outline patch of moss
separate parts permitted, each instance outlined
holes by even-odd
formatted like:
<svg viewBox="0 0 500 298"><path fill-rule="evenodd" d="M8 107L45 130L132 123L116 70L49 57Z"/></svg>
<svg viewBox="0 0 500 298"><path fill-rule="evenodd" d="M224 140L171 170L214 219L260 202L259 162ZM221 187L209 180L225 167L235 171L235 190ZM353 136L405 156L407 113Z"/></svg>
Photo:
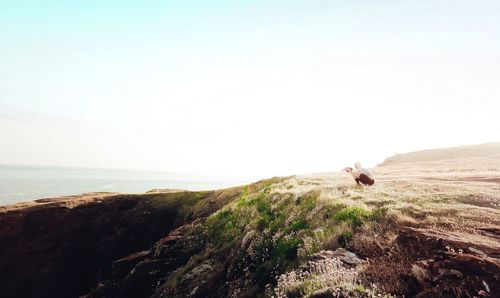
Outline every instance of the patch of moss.
<svg viewBox="0 0 500 298"><path fill-rule="evenodd" d="M334 216L336 220L341 221L350 221L355 224L358 225L362 223L364 219L368 218L370 216L370 212L367 210L361 207L357 206L351 206L343 209L338 212Z"/></svg>

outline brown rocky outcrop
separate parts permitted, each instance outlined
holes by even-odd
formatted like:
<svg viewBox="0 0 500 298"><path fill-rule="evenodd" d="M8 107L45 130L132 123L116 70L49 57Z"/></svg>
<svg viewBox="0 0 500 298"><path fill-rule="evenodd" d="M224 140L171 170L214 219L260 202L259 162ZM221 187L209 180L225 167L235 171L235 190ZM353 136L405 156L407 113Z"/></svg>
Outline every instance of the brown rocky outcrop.
<svg viewBox="0 0 500 298"><path fill-rule="evenodd" d="M177 227L212 213L240 194L240 187L218 191L161 193L138 195L88 195L84 200L79 197L43 201L5 207L0 212L0 297L76 297L87 293L99 283L98 288L105 290L104 282L114 278L125 278L128 284L135 284L144 277L155 278L154 270L163 270L164 263L157 258L151 258L149 250L153 244ZM178 255L171 255L177 260ZM107 296L105 291L100 294ZM135 274L129 274L132 269Z"/></svg>
<svg viewBox="0 0 500 298"><path fill-rule="evenodd" d="M396 242L407 255L408 260L414 260L410 276L418 282L416 297L446 297L450 296L459 297L493 297L500 292L500 261L496 256L500 256L500 243L485 243L468 240L464 237L458 237L452 233L447 233L435 230L411 228L402 228Z"/></svg>

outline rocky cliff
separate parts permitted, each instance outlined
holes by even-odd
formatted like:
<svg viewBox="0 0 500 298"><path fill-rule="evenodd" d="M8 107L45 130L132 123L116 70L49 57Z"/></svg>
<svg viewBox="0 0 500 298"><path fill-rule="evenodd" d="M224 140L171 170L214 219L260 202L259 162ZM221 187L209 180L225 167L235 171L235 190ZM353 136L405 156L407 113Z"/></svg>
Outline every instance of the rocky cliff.
<svg viewBox="0 0 500 298"><path fill-rule="evenodd" d="M76 297L87 293L101 280L111 277L113 261L148 248L177 227L190 223L198 218L207 216L237 197L242 189L234 188L220 191L160 193L137 195L92 194L73 197L41 200L35 202L4 207L0 210L0 297Z"/></svg>

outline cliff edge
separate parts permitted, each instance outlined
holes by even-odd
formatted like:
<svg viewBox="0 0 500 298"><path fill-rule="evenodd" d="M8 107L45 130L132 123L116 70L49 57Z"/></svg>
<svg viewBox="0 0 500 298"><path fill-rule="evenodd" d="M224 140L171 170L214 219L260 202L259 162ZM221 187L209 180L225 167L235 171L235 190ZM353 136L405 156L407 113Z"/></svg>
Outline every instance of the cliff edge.
<svg viewBox="0 0 500 298"><path fill-rule="evenodd" d="M250 185L223 190L200 192L179 191L155 192L141 195L89 194L85 196L41 201L25 205L6 207L0 211L0 296L5 297L72 297L84 295L90 297L372 297L387 295L417 297L498 297L500 293L500 159L494 155L479 156L472 157L387 164L372 170L377 182L371 187L357 187L349 175L339 172L267 179Z"/></svg>

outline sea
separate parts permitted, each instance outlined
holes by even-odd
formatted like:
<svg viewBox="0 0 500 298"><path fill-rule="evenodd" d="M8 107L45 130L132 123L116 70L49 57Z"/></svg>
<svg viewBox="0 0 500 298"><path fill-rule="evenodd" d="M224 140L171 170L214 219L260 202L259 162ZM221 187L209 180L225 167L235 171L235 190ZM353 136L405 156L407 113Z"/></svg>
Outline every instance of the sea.
<svg viewBox="0 0 500 298"><path fill-rule="evenodd" d="M247 183L250 181L228 178L215 178L206 176L174 173L124 170L66 167L11 165L0 165L0 205L4 205L44 198L48 198L94 192L143 193L153 189L172 189L205 190L219 189Z"/></svg>

